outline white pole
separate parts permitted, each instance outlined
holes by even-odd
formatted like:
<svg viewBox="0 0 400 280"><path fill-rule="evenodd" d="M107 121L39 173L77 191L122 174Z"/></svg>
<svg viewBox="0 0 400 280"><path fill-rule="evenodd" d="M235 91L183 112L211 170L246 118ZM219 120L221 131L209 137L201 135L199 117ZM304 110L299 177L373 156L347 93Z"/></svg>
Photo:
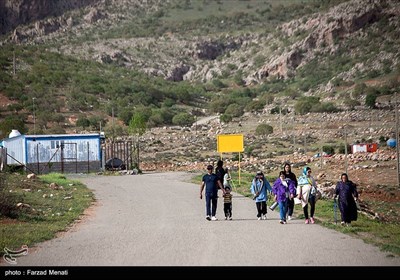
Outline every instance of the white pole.
<svg viewBox="0 0 400 280"><path fill-rule="evenodd" d="M35 133L33 133L35 136L36 132L36 122L35 107L35 101L36 97L34 97L32 98L33 104L33 120L34 128L33 132Z"/></svg>

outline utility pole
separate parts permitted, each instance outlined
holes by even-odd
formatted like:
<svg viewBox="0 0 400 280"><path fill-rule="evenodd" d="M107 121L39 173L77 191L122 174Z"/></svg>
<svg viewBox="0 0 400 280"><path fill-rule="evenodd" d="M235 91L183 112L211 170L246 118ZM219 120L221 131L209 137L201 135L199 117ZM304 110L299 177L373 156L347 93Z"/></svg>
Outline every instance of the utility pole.
<svg viewBox="0 0 400 280"><path fill-rule="evenodd" d="M34 97L32 98L33 104L33 121L34 127L33 132L35 133L33 133L35 136L36 132L36 117L35 110L36 112L35 105L35 101L36 97Z"/></svg>
<svg viewBox="0 0 400 280"><path fill-rule="evenodd" d="M16 63L15 50L13 53L13 74L15 77L16 73Z"/></svg>
<svg viewBox="0 0 400 280"><path fill-rule="evenodd" d="M112 137L114 143L115 134L114 121L114 107L112 107Z"/></svg>
<svg viewBox="0 0 400 280"><path fill-rule="evenodd" d="M322 170L323 166L323 146L321 146L320 151L320 170Z"/></svg>
<svg viewBox="0 0 400 280"><path fill-rule="evenodd" d="M399 148L399 120L398 116L397 95L397 91L395 94L395 116L396 122L395 120L396 130L395 128L396 136L396 150L397 168L397 184L400 188L400 171Z"/></svg>
<svg viewBox="0 0 400 280"><path fill-rule="evenodd" d="M304 134L304 152L306 155L307 151L307 134Z"/></svg>
<svg viewBox="0 0 400 280"><path fill-rule="evenodd" d="M344 125L344 129L345 145L345 173L348 174L348 164L347 153L348 155L347 146L347 136L346 125Z"/></svg>

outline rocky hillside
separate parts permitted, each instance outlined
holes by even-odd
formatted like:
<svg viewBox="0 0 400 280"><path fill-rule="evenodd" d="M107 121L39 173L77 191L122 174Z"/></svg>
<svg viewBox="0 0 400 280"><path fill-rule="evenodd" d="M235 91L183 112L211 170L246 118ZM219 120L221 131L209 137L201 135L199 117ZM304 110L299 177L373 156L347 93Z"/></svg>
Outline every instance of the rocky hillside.
<svg viewBox="0 0 400 280"><path fill-rule="evenodd" d="M62 0L0 0L0 34L4 34L12 30L21 25L36 21L42 20L45 18L58 16L63 14L67 11L94 4L100 0L76 0L72 1Z"/></svg>
<svg viewBox="0 0 400 280"><path fill-rule="evenodd" d="M172 13L172 4L179 1L126 1L74 1L76 6L82 6L91 2L98 2L78 12L37 21L33 25L17 27L9 39L16 43L56 44L59 52L105 63L115 63L131 69L137 69L153 76L159 76L172 81L209 81L217 77L225 77L239 72L247 85L263 83L268 77L290 78L299 74L297 70L307 65L315 59L322 62L328 57L340 54L345 49L351 48L351 55L356 59L364 50L363 41L373 32L386 41L383 46L392 45L391 50L367 50L373 53L370 58L353 64L343 71L332 73L331 79L353 80L359 78L355 73L363 73L371 71L371 67L378 70L384 67L395 67L400 61L396 50L400 47L398 38L389 32L400 29L398 18L400 11L400 2L393 0L353 0L331 7L327 11L308 14L278 25L273 29L259 27L255 32L228 30L221 29L210 32L192 32L175 30L167 23L172 20L168 13ZM130 25L134 17L140 15L149 20L145 15L166 25L153 36L149 34L132 34L122 29L135 28L135 24ZM48 15L55 5L38 5L49 1L37 1L35 8L43 10L43 15ZM148 33L154 28L161 29L160 24L147 24ZM22 23L32 18L20 11ZM196 20L182 22L182 26L193 24ZM379 34L382 25L386 25L384 32ZM333 87L327 80L324 86ZM220 26L225 23L221 16ZM391 65L383 65L389 61ZM26 6L21 4L20 9Z"/></svg>
<svg viewBox="0 0 400 280"><path fill-rule="evenodd" d="M400 88L400 52L399 27L400 2L395 0L267 1L249 0L164 0L10 1L1 0L3 30L10 30L0 39L5 54L0 59L2 70L0 96L4 103L4 116L19 112L26 113L20 116L31 130L33 123L33 111L32 100L38 100L36 110L41 110L41 132L64 123L62 128L67 132L79 130L76 126L77 120L83 116L100 117L109 121L113 112L125 129L135 111L150 112L146 117L149 126L173 125L172 119L182 111L191 116L195 109L205 114L220 114L225 123L249 113L294 112L301 114L312 112L332 112L363 107L370 97L380 99L390 108L393 95ZM50 125L48 115L58 113ZM90 122L99 124L102 119ZM159 79L173 83L162 83ZM374 107L374 100L368 105Z"/></svg>

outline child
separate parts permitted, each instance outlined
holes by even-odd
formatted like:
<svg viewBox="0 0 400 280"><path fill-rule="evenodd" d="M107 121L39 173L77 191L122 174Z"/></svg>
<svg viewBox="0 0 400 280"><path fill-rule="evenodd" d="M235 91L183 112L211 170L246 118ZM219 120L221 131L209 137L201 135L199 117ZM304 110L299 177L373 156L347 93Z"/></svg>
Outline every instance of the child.
<svg viewBox="0 0 400 280"><path fill-rule="evenodd" d="M231 178L229 171L229 168L225 168L225 174L223 178L223 185L225 190L227 186L229 188L231 189L231 183L230 183L232 179Z"/></svg>
<svg viewBox="0 0 400 280"><path fill-rule="evenodd" d="M264 176L263 172L262 171L258 171L255 177L252 182L250 190L254 197L253 196L254 201L255 199L257 211L257 216L258 220L262 220L261 219L265 220L267 219L266 215L267 213L266 202L268 198L267 194L267 190L272 191L272 189L269 183Z"/></svg>
<svg viewBox="0 0 400 280"><path fill-rule="evenodd" d="M224 201L224 207L225 219L228 220L232 220L232 196L230 187L225 187L225 194L223 195Z"/></svg>

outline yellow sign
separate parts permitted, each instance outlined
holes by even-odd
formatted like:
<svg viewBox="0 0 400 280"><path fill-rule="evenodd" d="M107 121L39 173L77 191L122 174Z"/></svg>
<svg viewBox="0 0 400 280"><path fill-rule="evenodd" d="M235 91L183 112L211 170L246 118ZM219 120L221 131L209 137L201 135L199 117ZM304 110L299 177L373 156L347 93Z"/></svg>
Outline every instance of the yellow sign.
<svg viewBox="0 0 400 280"><path fill-rule="evenodd" d="M244 150L244 139L243 134L227 134L225 135L217 135L217 151L220 153L239 152L243 152Z"/></svg>

